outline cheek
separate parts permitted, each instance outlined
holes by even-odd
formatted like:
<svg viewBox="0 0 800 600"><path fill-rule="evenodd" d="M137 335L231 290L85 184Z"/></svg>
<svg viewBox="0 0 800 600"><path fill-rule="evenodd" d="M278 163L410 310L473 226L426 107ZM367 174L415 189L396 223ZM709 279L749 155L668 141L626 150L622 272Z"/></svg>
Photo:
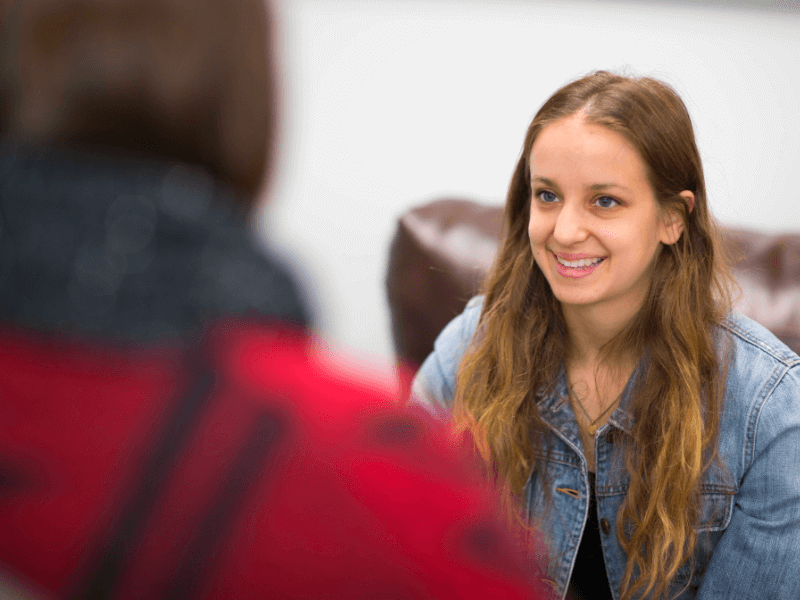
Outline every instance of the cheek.
<svg viewBox="0 0 800 600"><path fill-rule="evenodd" d="M645 228L636 228L631 231L626 232L626 235L621 235L613 242L609 242L619 249L618 254L622 254L628 256L632 268L642 269L650 266L657 256L661 245L658 239L649 234L649 230Z"/></svg>
<svg viewBox="0 0 800 600"><path fill-rule="evenodd" d="M541 219L530 219L528 227L528 234L532 248L536 251L536 248L545 242L547 236L546 227Z"/></svg>

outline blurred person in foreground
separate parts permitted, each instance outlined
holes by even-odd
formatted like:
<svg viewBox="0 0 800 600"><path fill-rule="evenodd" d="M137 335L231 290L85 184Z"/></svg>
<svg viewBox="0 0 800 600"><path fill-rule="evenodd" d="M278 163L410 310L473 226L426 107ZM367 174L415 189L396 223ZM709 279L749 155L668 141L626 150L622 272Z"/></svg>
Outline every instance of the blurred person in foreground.
<svg viewBox="0 0 800 600"><path fill-rule="evenodd" d="M275 134L275 80L269 52L271 27L261 0L23 0L4 4L0 61L0 429L0 594L40 598L313 598L540 597L536 570L495 516L494 500L448 432L422 415L400 410L378 375L348 378L336 370L337 361L314 347L305 328L308 314L289 274L280 264L254 249L246 228L246 216L268 175Z"/></svg>

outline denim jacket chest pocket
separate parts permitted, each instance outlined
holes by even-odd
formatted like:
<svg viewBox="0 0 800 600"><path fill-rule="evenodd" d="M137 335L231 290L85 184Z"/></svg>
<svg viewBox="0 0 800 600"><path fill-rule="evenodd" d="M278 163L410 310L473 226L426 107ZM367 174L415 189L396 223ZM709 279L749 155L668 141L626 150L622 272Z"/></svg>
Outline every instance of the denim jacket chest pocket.
<svg viewBox="0 0 800 600"><path fill-rule="evenodd" d="M724 465L713 464L705 473L701 485L698 521L694 528L697 535L696 545L692 558L680 567L671 585L670 596L679 600L685 600L695 597L715 547L731 522L737 489ZM625 473L615 485L598 486L597 492L602 514L602 505L611 506L618 511L628 491L629 479ZM617 539L610 545L611 555L616 554L613 550L619 550L620 565L607 565L607 571L621 577L628 557L622 552Z"/></svg>
<svg viewBox="0 0 800 600"><path fill-rule="evenodd" d="M534 472L527 485L525 511L531 523L538 528L547 541L550 548L548 572L559 591L565 590L569 581L574 560L588 517L589 493L583 465L578 454L557 444L548 454L537 456L548 473L549 506L542 476ZM699 520L696 526L697 542L693 558L680 568L673 582L672 596L683 600L694 597L714 549L729 523L733 512L736 488L724 474L725 467L713 465L704 476L700 492ZM599 475L596 490L598 517L602 533L603 553L610 585L618 590L625 572L627 557L620 545L616 534L619 511L628 492L629 478L621 469L605 476Z"/></svg>
<svg viewBox="0 0 800 600"><path fill-rule="evenodd" d="M705 532L722 531L727 528L731 518L737 489L735 485L726 481L721 475L720 467L712 465L704 475L700 491L700 515L695 530L699 533ZM621 480L615 484L598 486L598 496L619 496L619 505L628 493L629 479L626 473Z"/></svg>
<svg viewBox="0 0 800 600"><path fill-rule="evenodd" d="M735 497L737 490L734 486L704 481L701 488L701 499L699 523L696 529L699 533L705 532L723 531L728 527L733 511Z"/></svg>

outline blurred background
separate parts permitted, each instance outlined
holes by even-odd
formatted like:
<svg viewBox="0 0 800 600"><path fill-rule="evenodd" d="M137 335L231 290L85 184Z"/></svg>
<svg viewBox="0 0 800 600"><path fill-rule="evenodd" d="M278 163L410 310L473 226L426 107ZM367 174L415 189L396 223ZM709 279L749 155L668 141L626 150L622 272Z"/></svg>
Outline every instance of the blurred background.
<svg viewBox="0 0 800 600"><path fill-rule="evenodd" d="M548 96L566 82L597 68L657 77L677 88L692 115L703 160L712 211L722 224L753 227L772 232L800 230L798 171L800 158L800 1L725 2L611 1L348 0L276 0L277 48L282 68L282 120L276 176L254 224L263 242L292 255L292 264L306 284L321 336L332 344L384 362L393 356L384 282L389 247L399 216L411 207L439 197L461 197L501 205L531 117Z"/></svg>

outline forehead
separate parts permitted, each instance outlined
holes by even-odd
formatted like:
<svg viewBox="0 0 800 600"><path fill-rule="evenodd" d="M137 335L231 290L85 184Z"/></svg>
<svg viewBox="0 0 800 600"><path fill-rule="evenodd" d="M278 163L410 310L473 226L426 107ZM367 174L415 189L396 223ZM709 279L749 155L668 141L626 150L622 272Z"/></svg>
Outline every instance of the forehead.
<svg viewBox="0 0 800 600"><path fill-rule="evenodd" d="M557 180L581 180L590 185L598 183L623 183L628 187L632 184L649 186L646 165L633 145L621 134L606 127L588 122L579 114L556 121L542 128L531 149L529 163L532 178L541 177Z"/></svg>

